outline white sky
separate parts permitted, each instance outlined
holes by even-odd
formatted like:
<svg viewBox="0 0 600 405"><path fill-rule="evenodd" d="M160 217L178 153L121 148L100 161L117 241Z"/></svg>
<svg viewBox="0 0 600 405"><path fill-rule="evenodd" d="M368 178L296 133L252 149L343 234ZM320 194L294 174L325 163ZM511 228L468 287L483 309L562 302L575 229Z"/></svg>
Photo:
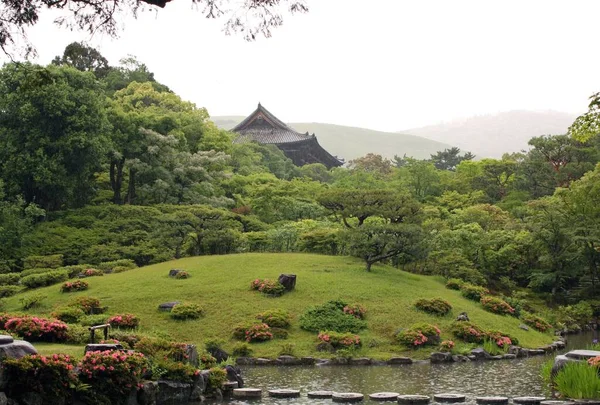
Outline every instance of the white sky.
<svg viewBox="0 0 600 405"><path fill-rule="evenodd" d="M184 98L207 108L211 115L248 115L259 101L282 120L289 122L322 122L394 131L475 115L518 109L555 110L579 114L587 110L587 97L600 90L598 35L599 0L549 0L307 0L311 12L305 15L285 16L284 26L274 32L272 38L249 43L240 36L225 36L221 30L225 20L209 21L186 0L176 0L157 13L147 11L136 20L127 17L120 39L95 36L53 27L49 14L28 34L40 53L37 62L47 64L72 41L85 41L96 47L115 65L121 57L132 54L146 64L156 77Z"/></svg>

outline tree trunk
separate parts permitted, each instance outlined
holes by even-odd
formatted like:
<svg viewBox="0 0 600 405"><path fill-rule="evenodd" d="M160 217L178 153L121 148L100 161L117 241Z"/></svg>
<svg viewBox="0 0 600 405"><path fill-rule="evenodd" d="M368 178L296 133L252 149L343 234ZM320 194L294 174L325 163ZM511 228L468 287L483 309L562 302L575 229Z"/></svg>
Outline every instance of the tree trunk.
<svg viewBox="0 0 600 405"><path fill-rule="evenodd" d="M366 272L370 272L371 271L371 267L374 262L367 260L366 263Z"/></svg>
<svg viewBox="0 0 600 405"><path fill-rule="evenodd" d="M129 181L128 190L126 198L126 203L129 204L133 204L135 201L135 178L136 172L134 169L130 169L129 172Z"/></svg>
<svg viewBox="0 0 600 405"><path fill-rule="evenodd" d="M118 204L122 204L121 192L123 177L123 168L125 159L123 158L117 161L111 161L110 166L110 181L111 187L113 191L113 203Z"/></svg>

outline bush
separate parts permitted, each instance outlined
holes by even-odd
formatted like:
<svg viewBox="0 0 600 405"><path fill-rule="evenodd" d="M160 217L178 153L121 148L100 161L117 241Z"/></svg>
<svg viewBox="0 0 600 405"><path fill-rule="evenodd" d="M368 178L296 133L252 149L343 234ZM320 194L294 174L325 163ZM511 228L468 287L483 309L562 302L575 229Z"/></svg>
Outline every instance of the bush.
<svg viewBox="0 0 600 405"><path fill-rule="evenodd" d="M20 274L16 273L9 273L5 274L0 274L0 286L4 286L15 285L19 284L20 278L21 278Z"/></svg>
<svg viewBox="0 0 600 405"><path fill-rule="evenodd" d="M527 325L541 332L549 331L553 327L546 320L540 317L533 314L527 312L523 312L521 316L521 320Z"/></svg>
<svg viewBox="0 0 600 405"><path fill-rule="evenodd" d="M489 294L489 291L484 287L478 286L468 283L463 283L460 288L461 293L465 298L476 301L480 301L482 296Z"/></svg>
<svg viewBox="0 0 600 405"><path fill-rule="evenodd" d="M38 274L33 274L26 276L21 279L21 284L31 289L36 288L47 286L55 284L66 281L68 279L68 275L67 271L61 270L57 271L56 270Z"/></svg>
<svg viewBox="0 0 600 405"><path fill-rule="evenodd" d="M344 313L343 309L348 305L341 301L330 301L322 305L308 308L304 314L299 318L300 327L305 330L315 332L319 332L324 330L333 331L341 333L348 332L357 333L366 327L366 322L351 315Z"/></svg>
<svg viewBox="0 0 600 405"><path fill-rule="evenodd" d="M72 282L68 281L64 283L61 287L61 292L65 293L70 292L80 291L87 290L89 286L88 283L82 280L77 280Z"/></svg>
<svg viewBox="0 0 600 405"><path fill-rule="evenodd" d="M424 324L417 324L406 330L401 331L396 334L396 340L408 347L416 347L430 345L438 345L440 342L440 336L441 332L437 326L423 323Z"/></svg>
<svg viewBox="0 0 600 405"><path fill-rule="evenodd" d="M96 314L100 314L104 312L105 308L101 306L100 300L96 298L87 296L81 296L74 299L69 305L75 307L80 308L85 314L89 315Z"/></svg>
<svg viewBox="0 0 600 405"><path fill-rule="evenodd" d="M71 396L70 389L78 385L78 380L74 370L74 363L70 356L61 354L55 354L51 356L28 355L18 359L7 358L3 360L3 373L7 383L6 394L12 398L20 400L22 395L28 393L35 393L40 394L46 403L62 403Z"/></svg>
<svg viewBox="0 0 600 405"><path fill-rule="evenodd" d="M34 293L36 294L31 294L28 296L21 298L20 301L22 308L25 310L40 306L43 300L44 301L47 297L48 296L38 293Z"/></svg>
<svg viewBox="0 0 600 405"><path fill-rule="evenodd" d="M7 331L16 333L18 335L30 341L61 342L67 339L68 326L64 323L57 320L26 316L20 317L12 317L6 321L4 327Z"/></svg>
<svg viewBox="0 0 600 405"><path fill-rule="evenodd" d="M83 271L85 272L81 273L86 277L104 276L104 272L100 270L92 268L89 268Z"/></svg>
<svg viewBox="0 0 600 405"><path fill-rule="evenodd" d="M63 266L63 255L59 254L54 255L40 256L30 256L26 257L23 261L23 265L24 269L41 268L57 268Z"/></svg>
<svg viewBox="0 0 600 405"><path fill-rule="evenodd" d="M284 310L280 309L273 309L269 310L257 315L256 318L266 324L272 328L288 328L290 325L291 318L288 312Z"/></svg>
<svg viewBox="0 0 600 405"><path fill-rule="evenodd" d="M203 314L203 310L201 306L197 304L191 303L181 303L183 304L178 304L173 307L169 315L174 319L181 320L192 319L196 319L200 318Z"/></svg>
<svg viewBox="0 0 600 405"><path fill-rule="evenodd" d="M291 343L285 343L283 344L282 344L279 351L279 355L282 356L294 356L295 354L295 345Z"/></svg>
<svg viewBox="0 0 600 405"><path fill-rule="evenodd" d="M51 316L57 319L67 323L77 323L81 318L85 316L85 313L80 308L74 307L66 307L64 308L60 308L52 312Z"/></svg>
<svg viewBox="0 0 600 405"><path fill-rule="evenodd" d="M110 261L101 263L95 266L104 272L110 273L111 272L118 272L115 270L119 267L129 270L130 269L137 268L137 266L133 260L127 259L121 259L119 260Z"/></svg>
<svg viewBox="0 0 600 405"><path fill-rule="evenodd" d="M0 298L3 298L12 296L22 291L22 288L18 286L14 285L2 285L4 286L0 286Z"/></svg>
<svg viewBox="0 0 600 405"><path fill-rule="evenodd" d="M209 392L213 392L221 388L223 384L227 381L227 372L222 368L214 367L209 370L207 390Z"/></svg>
<svg viewBox="0 0 600 405"><path fill-rule="evenodd" d="M97 315L87 315L83 316L79 319L79 323L83 326L93 326L106 324L107 322L108 317L105 315L99 314Z"/></svg>
<svg viewBox="0 0 600 405"><path fill-rule="evenodd" d="M56 269L50 268L33 268L31 269L23 270L23 271L19 273L21 278L34 274L48 273L49 272L55 271L62 270L61 268Z"/></svg>
<svg viewBox="0 0 600 405"><path fill-rule="evenodd" d="M153 379L170 380L179 382L190 383L201 373L197 368L189 364L184 363L162 358L157 358L152 360L152 375Z"/></svg>
<svg viewBox="0 0 600 405"><path fill-rule="evenodd" d="M141 337L135 344L135 350L140 352L150 358L155 358L159 357L168 359L172 361L187 362L189 358L187 351L188 346L186 343L174 342L161 338L146 337Z"/></svg>
<svg viewBox="0 0 600 405"><path fill-rule="evenodd" d="M249 344L240 342L241 343L237 343L233 346L232 355L238 357L246 357L251 356L252 352L250 345Z"/></svg>
<svg viewBox="0 0 600 405"><path fill-rule="evenodd" d="M276 280L262 279L255 279L251 284L251 289L256 290L264 294L274 296L279 296L284 294L286 290L284 286Z"/></svg>
<svg viewBox="0 0 600 405"><path fill-rule="evenodd" d="M506 348L512 345L519 345L519 340L515 337L503 332L499 331L486 331L486 338L494 342L498 347L502 348Z"/></svg>
<svg viewBox="0 0 600 405"><path fill-rule="evenodd" d="M288 331L286 329L280 328L278 328L274 327L276 328L271 328L271 331L273 335L273 338L278 339L287 339L289 335Z"/></svg>
<svg viewBox="0 0 600 405"><path fill-rule="evenodd" d="M452 352L455 346L455 343L451 340L445 340L440 343L440 345L439 350L442 352Z"/></svg>
<svg viewBox="0 0 600 405"><path fill-rule="evenodd" d="M584 301L577 304L561 307L559 307L558 312L558 320L564 323L566 319L572 319L576 323L582 326L586 325L593 321L594 316L594 312L592 306L587 302Z"/></svg>
<svg viewBox="0 0 600 405"><path fill-rule="evenodd" d="M466 342L473 343L479 343L483 342L486 335L485 331L483 329L471 322L459 321L453 323L450 330L453 335L462 340Z"/></svg>
<svg viewBox="0 0 600 405"><path fill-rule="evenodd" d="M442 316L447 314L451 311L452 307L448 302L442 299L438 298L431 299L420 299L415 303L415 307L418 309L431 314L436 315Z"/></svg>
<svg viewBox="0 0 600 405"><path fill-rule="evenodd" d="M190 274L186 271L179 271L175 276L176 279L188 279L190 276Z"/></svg>
<svg viewBox="0 0 600 405"><path fill-rule="evenodd" d="M340 333L333 331L326 331L318 333L318 338L320 342L325 343L331 345L334 349L353 348L357 348L361 346L361 341L359 336L348 332L344 333Z"/></svg>
<svg viewBox="0 0 600 405"><path fill-rule="evenodd" d="M80 264L82 265L78 265L64 266L57 269L59 270L63 270L67 271L69 279L74 278L85 271L86 269L90 268L90 265L84 264Z"/></svg>
<svg viewBox="0 0 600 405"><path fill-rule="evenodd" d="M66 338L65 343L76 345L80 345L84 344L89 343L90 339L90 333L89 329L80 325L69 325Z"/></svg>
<svg viewBox="0 0 600 405"><path fill-rule="evenodd" d="M112 327L116 327L126 329L133 329L139 327L139 319L135 315L131 314L121 314L110 317L107 321Z"/></svg>
<svg viewBox="0 0 600 405"><path fill-rule="evenodd" d="M488 311L496 314L505 315L513 315L515 311L508 303L501 299L496 297L490 296L483 296L480 300L483 307Z"/></svg>
<svg viewBox="0 0 600 405"><path fill-rule="evenodd" d="M131 268L130 267L122 266L115 266L112 271L116 274L131 270Z"/></svg>
<svg viewBox="0 0 600 405"><path fill-rule="evenodd" d="M461 287L464 283L464 281L460 279L456 278L450 278L452 279L448 279L445 286L446 286L446 288L453 290L460 290Z"/></svg>
<svg viewBox="0 0 600 405"><path fill-rule="evenodd" d="M354 303L356 304L352 304L344 306L343 311L346 314L352 315L356 318L360 319L364 319L366 314L366 308L365 308L359 304Z"/></svg>
<svg viewBox="0 0 600 405"><path fill-rule="evenodd" d="M244 339L248 342L257 342L271 340L273 336L271 329L267 324L262 323L260 324L256 324L252 325L244 331Z"/></svg>

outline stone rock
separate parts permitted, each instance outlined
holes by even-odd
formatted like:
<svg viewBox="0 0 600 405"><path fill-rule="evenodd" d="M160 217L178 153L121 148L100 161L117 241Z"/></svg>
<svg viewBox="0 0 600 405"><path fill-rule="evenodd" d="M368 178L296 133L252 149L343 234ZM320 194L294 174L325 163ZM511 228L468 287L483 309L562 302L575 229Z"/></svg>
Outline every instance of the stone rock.
<svg viewBox="0 0 600 405"><path fill-rule="evenodd" d="M7 398L5 393L4 392L0 392L0 405L7 405L8 403L8 398Z"/></svg>
<svg viewBox="0 0 600 405"><path fill-rule="evenodd" d="M107 351L124 350L123 346L120 344L87 344L84 349L84 353L98 351Z"/></svg>
<svg viewBox="0 0 600 405"><path fill-rule="evenodd" d="M470 320L466 312L461 312L456 319L458 321L470 321Z"/></svg>
<svg viewBox="0 0 600 405"><path fill-rule="evenodd" d="M529 327L528 326L524 324L520 324L518 327L523 330L528 331L529 331Z"/></svg>
<svg viewBox="0 0 600 405"><path fill-rule="evenodd" d="M546 401L543 401L539 403L542 405L573 405L576 403L572 401L548 400Z"/></svg>
<svg viewBox="0 0 600 405"><path fill-rule="evenodd" d="M254 359L250 357L237 357L236 360L236 364L239 365L253 365L254 363Z"/></svg>
<svg viewBox="0 0 600 405"><path fill-rule="evenodd" d="M26 341L20 340L14 340L13 342L1 345L0 346L0 361L4 358L11 358L18 359L26 355L34 354L38 353L32 344Z"/></svg>
<svg viewBox="0 0 600 405"><path fill-rule="evenodd" d="M535 355L545 355L546 353L546 351L542 349L530 349L528 352L528 353L530 356Z"/></svg>
<svg viewBox="0 0 600 405"><path fill-rule="evenodd" d="M509 400L508 397L492 396L490 397L476 397L476 400L477 404L482 405L507 405Z"/></svg>
<svg viewBox="0 0 600 405"><path fill-rule="evenodd" d="M565 354L566 357L571 359L580 360L588 360L588 359L600 356L600 351L590 350L574 350Z"/></svg>
<svg viewBox="0 0 600 405"><path fill-rule="evenodd" d="M491 355L490 360L502 360L504 358L503 355L497 355L496 356L492 356Z"/></svg>
<svg viewBox="0 0 600 405"><path fill-rule="evenodd" d="M371 365L372 363L372 359L364 357L359 357L361 358L351 358L349 362L350 365Z"/></svg>
<svg viewBox="0 0 600 405"><path fill-rule="evenodd" d="M218 347L212 347L207 350L219 363L222 362L226 361L229 357L229 353L228 353L224 350Z"/></svg>
<svg viewBox="0 0 600 405"><path fill-rule="evenodd" d="M270 397L279 398L296 398L300 397L300 392L299 390L289 389L277 389L273 390L269 390L268 392Z"/></svg>
<svg viewBox="0 0 600 405"><path fill-rule="evenodd" d="M191 344L187 344L185 348L185 355L183 358L179 359L180 361L188 363L196 367L200 366L199 365L199 356L198 351L196 346Z"/></svg>
<svg viewBox="0 0 600 405"><path fill-rule="evenodd" d="M372 400L377 401L395 401L398 399L399 393L395 392L379 392L377 393L369 394L369 398Z"/></svg>
<svg viewBox="0 0 600 405"><path fill-rule="evenodd" d="M179 403L186 404L191 395L192 391L192 385L188 383L184 383L172 381L160 380L158 382L158 390L156 394L156 400L158 404L175 403Z"/></svg>
<svg viewBox="0 0 600 405"><path fill-rule="evenodd" d="M237 388L239 389L234 389L233 394L234 398L260 398L262 395L262 390L257 388Z"/></svg>
<svg viewBox="0 0 600 405"><path fill-rule="evenodd" d="M172 311L173 307L176 305L180 304L180 301L171 301L173 302L169 302L163 303L158 305L158 309L161 311L169 312Z"/></svg>
<svg viewBox="0 0 600 405"><path fill-rule="evenodd" d="M430 358L431 363L439 363L450 362L452 361L452 357L451 353L443 352L433 352L435 353L431 353Z"/></svg>
<svg viewBox="0 0 600 405"><path fill-rule="evenodd" d="M466 396L462 394L446 393L442 393L444 394L435 394L434 397L435 401L445 403L450 403L465 402L466 398Z"/></svg>
<svg viewBox="0 0 600 405"><path fill-rule="evenodd" d="M338 392L332 394L332 401L335 402L359 402L363 400L364 399L364 395L359 393L336 393Z"/></svg>
<svg viewBox="0 0 600 405"><path fill-rule="evenodd" d="M503 359L512 360L510 359L515 359L518 357L514 354L505 354L501 357L503 357Z"/></svg>
<svg viewBox="0 0 600 405"><path fill-rule="evenodd" d="M279 283L283 285L285 287L286 291L291 291L295 288L296 282L296 275L292 274L281 274L278 279Z"/></svg>
<svg viewBox="0 0 600 405"><path fill-rule="evenodd" d="M287 355L282 355L277 358L283 365L302 365L302 361L298 358L293 356Z"/></svg>
<svg viewBox="0 0 600 405"><path fill-rule="evenodd" d="M309 398L320 399L327 399L332 397L333 393L332 391L311 391L307 393L307 397Z"/></svg>
<svg viewBox="0 0 600 405"><path fill-rule="evenodd" d="M561 340L556 340L558 341L553 342L553 346L554 345L558 348L556 349L561 349L566 347L566 343L565 342Z"/></svg>
<svg viewBox="0 0 600 405"><path fill-rule="evenodd" d="M378 360L372 359L371 361L371 365L378 366L382 366L387 365L387 362L382 360Z"/></svg>
<svg viewBox="0 0 600 405"><path fill-rule="evenodd" d="M208 383L208 373L202 374L194 378L192 385L192 390L188 401L197 402L201 402L204 398L204 394L206 390Z"/></svg>
<svg viewBox="0 0 600 405"><path fill-rule="evenodd" d="M424 405L429 404L430 400L430 396L418 395L399 395L397 398L399 404L410 405Z"/></svg>
<svg viewBox="0 0 600 405"><path fill-rule="evenodd" d="M559 355L555 357L553 365L551 371L551 377L554 378L563 367L568 363L572 361L578 361L578 360L566 357L565 355Z"/></svg>
<svg viewBox="0 0 600 405"><path fill-rule="evenodd" d="M492 356L482 348L476 348L471 350L471 355L475 356L475 359L478 360L487 360L491 358Z"/></svg>
<svg viewBox="0 0 600 405"><path fill-rule="evenodd" d="M272 365L273 363L271 359L263 358L256 358L254 364L260 366L265 366Z"/></svg>
<svg viewBox="0 0 600 405"><path fill-rule="evenodd" d="M474 355L471 354L467 355L467 358L472 361L478 360L476 359L478 358Z"/></svg>
<svg viewBox="0 0 600 405"><path fill-rule="evenodd" d="M234 381L238 383L238 387L236 388L243 388L244 386L244 381L241 375L241 371L238 367L234 367L230 365L226 365L225 369L227 373L227 377L229 381Z"/></svg>
<svg viewBox="0 0 600 405"><path fill-rule="evenodd" d="M9 344L14 342L14 338L12 336L8 335L0 335L0 345Z"/></svg>
<svg viewBox="0 0 600 405"><path fill-rule="evenodd" d="M452 358L453 361L456 362L467 362L471 361L467 356L461 355L453 355Z"/></svg>
<svg viewBox="0 0 600 405"><path fill-rule="evenodd" d="M538 405L547 398L543 397L538 397L526 396L524 397L517 397L513 398L513 402L514 404L523 405Z"/></svg>
<svg viewBox="0 0 600 405"><path fill-rule="evenodd" d="M45 405L45 402L41 394L36 393L32 392L28 392L24 394L23 394L20 399L20 403L24 405ZM64 400L60 401L64 404ZM58 403L55 405L59 405Z"/></svg>
<svg viewBox="0 0 600 405"><path fill-rule="evenodd" d="M387 362L388 364L393 365L403 365L412 364L413 362L414 361L410 358L406 357L391 357Z"/></svg>
<svg viewBox="0 0 600 405"><path fill-rule="evenodd" d="M169 277L176 277L176 275L180 272L184 270L179 269L171 269L169 272Z"/></svg>
<svg viewBox="0 0 600 405"><path fill-rule="evenodd" d="M316 361L314 357L306 356L308 357L303 357L300 359L302 365L314 365Z"/></svg>
<svg viewBox="0 0 600 405"><path fill-rule="evenodd" d="M156 405L156 396L158 388L158 383L153 381L143 382L142 388L138 392L137 400L140 405Z"/></svg>
<svg viewBox="0 0 600 405"><path fill-rule="evenodd" d="M321 343L317 344L316 349L317 351L326 352L332 353L335 352L335 349L331 343L327 342L319 342Z"/></svg>

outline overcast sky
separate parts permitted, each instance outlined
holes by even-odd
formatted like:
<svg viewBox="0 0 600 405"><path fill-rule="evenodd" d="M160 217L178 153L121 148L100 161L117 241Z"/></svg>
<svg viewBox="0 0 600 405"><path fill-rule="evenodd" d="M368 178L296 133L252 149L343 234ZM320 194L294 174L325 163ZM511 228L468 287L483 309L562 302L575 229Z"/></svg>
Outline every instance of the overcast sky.
<svg viewBox="0 0 600 405"><path fill-rule="evenodd" d="M133 53L154 72L157 78L184 98L207 108L211 115L248 115L259 101L282 120L289 122L323 122L394 131L475 115L518 109L555 110L579 114L587 110L587 97L600 90L598 39L599 0L549 0L472 0L306 0L311 10L307 15L285 16L284 26L274 31L272 38L247 43L241 36L227 36L221 32L224 20L209 21L186 0L177 0L158 12L143 13L137 20L126 18L121 36L117 39L64 30L51 25L53 17L47 14L29 35L39 51L38 63L47 64L72 41L85 41L97 48L115 65L122 56Z"/></svg>

